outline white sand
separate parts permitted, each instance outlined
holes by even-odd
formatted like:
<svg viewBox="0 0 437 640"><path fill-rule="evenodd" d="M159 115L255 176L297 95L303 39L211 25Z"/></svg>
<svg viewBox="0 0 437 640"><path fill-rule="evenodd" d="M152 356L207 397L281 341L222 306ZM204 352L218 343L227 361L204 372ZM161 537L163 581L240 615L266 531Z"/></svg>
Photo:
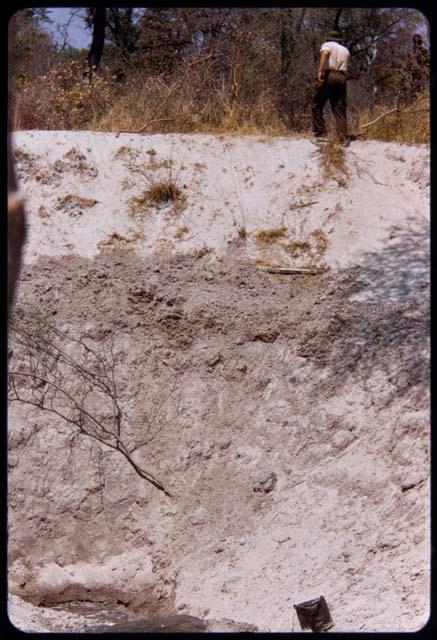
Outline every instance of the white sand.
<svg viewBox="0 0 437 640"><path fill-rule="evenodd" d="M35 132L16 133L15 146L35 156L32 171L48 177L48 183L32 179L24 185L30 213L30 231L25 260L30 262L40 255L56 256L73 253L90 258L99 252L98 245L114 232L124 237L119 244L133 248L137 254L189 252L207 246L222 255L236 238L239 228L244 227L248 235L245 248L247 259L260 257L255 234L261 230L286 226L288 240L305 241L315 229L322 231L330 241L322 262L335 269L363 263L371 252L382 251L409 236L408 256L400 249L398 265L382 259L368 271L374 289L366 295L369 300L398 299L412 292L427 278L429 247L429 153L428 148L371 141L354 143L345 151L346 163L350 176L345 187L339 186L336 180L326 180L320 167L318 149L310 140L279 138L262 141L255 137L219 137L207 135L140 135L81 132ZM127 215L129 197L143 193L151 182L170 178L174 180L187 198L186 207L178 216L171 206L134 217ZM156 164L171 160L172 168L146 169L144 176L129 171L126 155L117 158L117 151L124 147L138 154L134 162L147 166L152 157ZM68 215L66 204L57 209L58 199L67 194L98 201L93 207ZM84 155L90 168L99 171L96 177L72 170L64 156L73 149ZM269 250L269 259L285 266L300 266L307 261L306 255L295 259L276 245ZM67 162L62 173L53 172L55 161ZM34 215L41 205L50 213L45 219ZM188 230L179 239L174 235L182 226Z"/></svg>
<svg viewBox="0 0 437 640"><path fill-rule="evenodd" d="M192 348L180 351L157 340L147 349L154 314L141 334L143 306L130 324L122 379L139 385L127 399L131 409L159 385L152 366L155 350L162 369L163 357L179 363L183 382L182 421L171 425L149 460L179 488L178 500L170 501L132 475L115 456L107 459L104 492L96 470L100 452L86 441L70 438L68 429L14 404L10 414L10 617L21 630L82 630L88 619L23 602L82 600L93 597L128 603L134 612L145 606L144 597L190 615L254 623L262 631L291 631L294 604L323 594L327 599L338 631L414 631L426 622L429 610L429 487L428 396L422 383L399 393L394 377L413 368L409 360L397 360L397 332L386 371L379 360L351 381L317 365L310 355L299 356L289 338L271 343L235 338L230 320L229 336L202 334ZM309 241L314 230L328 240L327 250L316 257L317 266L332 269L332 280L320 298L296 299L303 311L293 326L307 348L311 338L297 332L316 304L328 305L344 270L357 266L368 285L349 297L364 316L356 319L356 341L370 351L379 325L366 334L367 302L387 316L379 332L389 334L397 313L405 313L405 322L425 312L429 270L429 149L422 147L370 141L353 143L345 152L348 178L324 179L317 147L308 139L220 137L205 135L148 135L33 131L14 134L30 224L24 259L30 271L17 302L38 304L41 300L32 288L32 271L42 256L98 256L102 250L146 257L212 250L201 276L220 283L212 265L236 258L242 263L259 258L283 266L305 266L309 256L292 257L284 244ZM170 204L130 217L128 198L142 193L154 181L171 178L186 196L186 207L178 214ZM264 248L259 247L256 232L285 226L284 238ZM189 313L208 315L228 320L199 296L198 305L190 299ZM148 166L143 176L132 171L120 147L139 153L133 161ZM274 471L278 476L274 491L264 494L253 490ZM100 326L100 311L89 306L84 318L90 331ZM52 271L54 295L66 309L71 303ZM325 324L323 307L316 328L321 341L332 318L327 305ZM151 354L143 377L138 381L134 372L143 351ZM338 391L327 396L316 387L330 378ZM98 201L92 206L68 202L67 195ZM175 277L172 296L186 294ZM150 168L151 157L156 165L172 159L172 167ZM276 291L266 302L266 318L275 326L268 313ZM238 241L238 229L246 228L246 242ZM40 294L51 285L41 276ZM60 259L51 270L67 269ZM221 352L224 361L208 365ZM130 293L137 283L126 282ZM247 326L253 321L247 308Z"/></svg>

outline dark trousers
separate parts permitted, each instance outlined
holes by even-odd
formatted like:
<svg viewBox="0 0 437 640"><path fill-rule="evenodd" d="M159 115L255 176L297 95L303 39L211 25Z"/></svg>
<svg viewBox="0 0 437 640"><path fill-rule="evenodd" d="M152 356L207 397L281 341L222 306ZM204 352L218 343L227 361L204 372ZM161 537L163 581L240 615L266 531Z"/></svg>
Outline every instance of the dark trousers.
<svg viewBox="0 0 437 640"><path fill-rule="evenodd" d="M327 71L323 83L318 85L312 99L312 107L313 131L316 136L326 135L326 128L323 113L323 109L328 99L329 99L332 111L335 118L337 133L340 140L347 140L347 134L346 98L347 94L346 87L346 75L341 72L335 71Z"/></svg>

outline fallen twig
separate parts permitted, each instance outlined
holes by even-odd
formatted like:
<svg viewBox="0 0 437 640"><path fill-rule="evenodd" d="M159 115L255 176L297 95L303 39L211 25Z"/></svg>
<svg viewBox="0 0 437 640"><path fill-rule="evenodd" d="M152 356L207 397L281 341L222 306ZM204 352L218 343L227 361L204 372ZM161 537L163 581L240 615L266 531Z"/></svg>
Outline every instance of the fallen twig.
<svg viewBox="0 0 437 640"><path fill-rule="evenodd" d="M287 541L291 540L291 537L290 536L286 537L286 538L282 540L278 540L274 538L272 539L279 544L282 544Z"/></svg>
<svg viewBox="0 0 437 640"><path fill-rule="evenodd" d="M295 483L288 488L291 489L305 482L306 480L304 479L302 480L301 480Z"/></svg>
<svg viewBox="0 0 437 640"><path fill-rule="evenodd" d="M315 275L320 272L318 270L314 270L303 268L286 268L278 267L260 266L257 268L265 272L276 274L281 274L285 275L294 274L306 274Z"/></svg>
<svg viewBox="0 0 437 640"><path fill-rule="evenodd" d="M291 203L289 207L290 210L294 210L310 206L319 202L317 201L313 201L307 203L297 204Z"/></svg>

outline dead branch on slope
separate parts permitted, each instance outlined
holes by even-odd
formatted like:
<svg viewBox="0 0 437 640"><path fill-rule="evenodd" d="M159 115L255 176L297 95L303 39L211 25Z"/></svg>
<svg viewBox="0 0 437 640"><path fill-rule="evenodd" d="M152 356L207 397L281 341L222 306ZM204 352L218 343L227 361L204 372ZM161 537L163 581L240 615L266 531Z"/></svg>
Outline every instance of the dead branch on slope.
<svg viewBox="0 0 437 640"><path fill-rule="evenodd" d="M158 415L172 395L174 388L162 399L154 416L145 416L146 434L140 429L132 431L129 426L117 384L117 359L115 355L113 337L108 352L103 352L83 339L77 339L51 325L38 314L28 314L17 308L11 327L11 338L18 354L13 357L18 360L17 368L10 369L8 375L8 397L11 402L18 401L55 415L84 435L122 455L139 476L170 497L175 496L158 478L134 460L134 452L147 444L166 423Z"/></svg>

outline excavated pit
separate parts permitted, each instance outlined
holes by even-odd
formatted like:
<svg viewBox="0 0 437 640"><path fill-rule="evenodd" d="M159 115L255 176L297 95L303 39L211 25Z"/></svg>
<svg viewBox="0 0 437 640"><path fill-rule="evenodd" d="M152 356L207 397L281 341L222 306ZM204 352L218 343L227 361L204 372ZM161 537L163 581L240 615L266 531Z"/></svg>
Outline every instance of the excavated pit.
<svg viewBox="0 0 437 640"><path fill-rule="evenodd" d="M256 255L256 227L247 242L232 235L230 241L204 251L199 243L149 255L145 248L149 239L135 239L144 256L119 244L92 254L89 235L97 228L87 213L81 229L68 213L55 215L57 228L71 229L70 244L88 243L84 256L56 245L57 234L45 241L34 178L26 183L31 192L31 232L16 304L16 313L43 312L48 323L108 354L112 343L126 438L148 441L136 453L136 461L166 483L175 497L169 497L138 476L122 455L81 434L55 415L12 401L9 411L9 609L12 622L23 630L77 631L140 619L186 615L211 621L208 630L230 630L291 631L294 604L324 595L337 631L412 631L427 621L429 601L429 369L428 230L426 220L426 188L407 177L422 156L409 148L411 167L392 161L394 177L400 169L410 198L396 228L392 213L381 243L345 246L343 253L362 249L359 258L334 266L331 250L341 263L343 238L349 233L347 219L326 220L325 234L333 240L314 274L271 275L258 268L267 261L291 265L279 245L261 247ZM23 365L22 350L11 335L9 369ZM210 163L202 154L203 137L194 138L192 161ZM67 174L50 197L73 190L73 176ZM331 203L358 188L355 178L347 190L328 190ZM185 220L205 229L206 222L188 209ZM374 185L384 206L391 188ZM154 214L161 225L164 214L158 209ZM353 154L367 151L356 143ZM113 140L114 153L122 143ZM207 187L202 205L207 209ZM72 146L67 138L62 151Z"/></svg>

